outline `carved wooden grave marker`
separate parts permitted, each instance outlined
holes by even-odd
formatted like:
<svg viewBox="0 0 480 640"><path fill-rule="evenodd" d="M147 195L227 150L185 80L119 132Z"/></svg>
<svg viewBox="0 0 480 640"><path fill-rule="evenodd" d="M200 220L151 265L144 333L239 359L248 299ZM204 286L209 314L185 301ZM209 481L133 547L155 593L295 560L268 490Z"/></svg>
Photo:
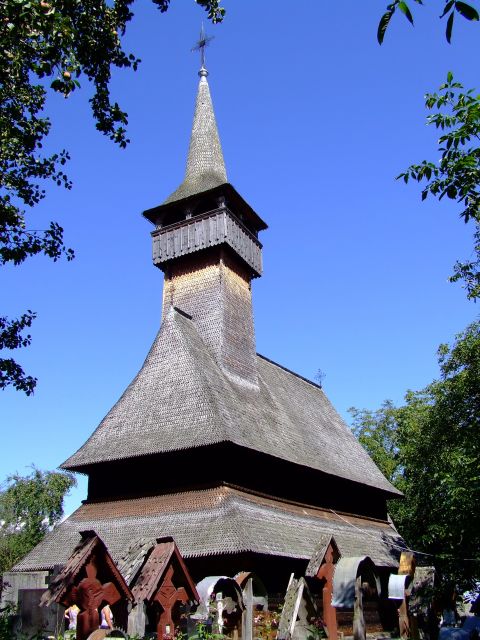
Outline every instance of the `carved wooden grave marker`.
<svg viewBox="0 0 480 640"><path fill-rule="evenodd" d="M172 538L162 538L153 543L143 544L143 554L140 559L137 553L135 570L130 577L136 611L132 611L131 620L129 620L129 632L142 636L145 632L145 609L151 613L156 613L156 631L158 640L174 636L176 626L180 622L177 604L198 603L199 596L178 548Z"/></svg>
<svg viewBox="0 0 480 640"><path fill-rule="evenodd" d="M254 624L255 616L254 611L260 611L268 612L268 593L263 583L257 575L252 572L245 571L237 574L234 579L241 588L245 607L242 617L242 640L253 640ZM257 635L262 632L258 629L256 629Z"/></svg>
<svg viewBox="0 0 480 640"><path fill-rule="evenodd" d="M317 610L313 597L304 578L295 579L292 573L288 586L280 619L277 636L277 640L306 640L311 634L309 628L311 619L316 616Z"/></svg>
<svg viewBox="0 0 480 640"><path fill-rule="evenodd" d="M65 565L58 575L51 582L47 591L43 594L40 604L47 607L54 602L59 603L66 607L76 604L80 610L77 617L77 640L86 640L91 633L98 629L100 622L99 609L106 604L117 605L114 612L114 618L119 626L126 626L128 602L133 600L133 595L108 552L104 543L94 531L84 531L80 533L82 538Z"/></svg>
<svg viewBox="0 0 480 640"><path fill-rule="evenodd" d="M329 640L337 640L338 636L337 625L336 608L332 605L333 591L333 578L336 564L341 556L339 549L333 536L326 536L322 537L307 567L306 574L307 577L314 577L325 582L322 590L323 616L328 633Z"/></svg>

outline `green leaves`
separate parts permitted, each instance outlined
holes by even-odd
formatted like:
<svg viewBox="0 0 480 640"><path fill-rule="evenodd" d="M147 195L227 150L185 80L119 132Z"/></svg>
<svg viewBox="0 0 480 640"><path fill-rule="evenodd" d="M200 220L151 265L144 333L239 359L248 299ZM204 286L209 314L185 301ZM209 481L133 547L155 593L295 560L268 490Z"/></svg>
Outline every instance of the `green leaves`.
<svg viewBox="0 0 480 640"><path fill-rule="evenodd" d="M455 3L455 0L448 0L450 1L446 2L443 13L440 16L440 18L442 18L451 10Z"/></svg>
<svg viewBox="0 0 480 640"><path fill-rule="evenodd" d="M459 1L455 1L455 7L456 11L462 15L466 19L472 21L479 21L479 15L476 9L472 5Z"/></svg>
<svg viewBox="0 0 480 640"><path fill-rule="evenodd" d="M386 12L382 16L379 22L377 33L377 40L379 44L382 44L385 36L386 30L393 15L394 11L393 5L389 5Z"/></svg>
<svg viewBox="0 0 480 640"><path fill-rule="evenodd" d="M0 317L0 350L12 350L28 346L31 342L31 334L26 335L22 332L30 326L37 315L30 310L17 319L10 320L6 317ZM11 384L16 389L24 392L28 395L32 394L36 385L37 380L30 376L26 375L22 367L11 358L0 358L0 389L4 389Z"/></svg>
<svg viewBox="0 0 480 640"><path fill-rule="evenodd" d="M462 17L470 21L479 21L479 15L475 7L468 3L457 0L445 0L445 4L440 19L448 16L445 35L448 42L451 43L455 12L459 13ZM392 17L397 9L401 11L409 22L413 25L414 23L412 12L406 2L400 0L396 0L387 6L386 11L382 16L379 23L377 31L377 41L382 45L386 31ZM414 0L418 4L423 4L422 0Z"/></svg>
<svg viewBox="0 0 480 640"><path fill-rule="evenodd" d="M352 429L354 434L372 458L375 463L389 481L396 485L401 484L401 478L402 470L400 465L396 418L396 410L391 401L386 401L379 410L374 412L366 410L358 410L352 407L348 410L353 419Z"/></svg>
<svg viewBox="0 0 480 640"><path fill-rule="evenodd" d="M202 6L206 10L208 15L208 19L215 23L223 22L222 21L225 15L225 9L220 6L220 0L195 0L198 5Z"/></svg>
<svg viewBox="0 0 480 640"><path fill-rule="evenodd" d="M382 16L379 22L377 30L377 40L379 44L382 44L385 36L386 30L394 12L392 9L388 9Z"/></svg>
<svg viewBox="0 0 480 640"><path fill-rule="evenodd" d="M376 411L352 409L354 433L388 479L404 492L404 500L389 501L389 510L399 531L405 538L410 547L434 555L431 559L444 579L453 579L462 588L469 588L478 574L480 559L478 552L480 545L480 411L480 322L475 322L456 337L453 345L441 345L438 352L441 378L434 381L423 390L406 393L404 405L398 407L387 401ZM463 561L462 558L478 558L478 563Z"/></svg>
<svg viewBox="0 0 480 640"><path fill-rule="evenodd" d="M448 21L447 19L446 34L446 38L449 44L451 42L451 38L454 19L454 12L452 11L449 16Z"/></svg>
<svg viewBox="0 0 480 640"><path fill-rule="evenodd" d="M40 253L56 261L61 257L71 260L75 254L63 244L63 228L54 221L44 230L31 230L27 220L28 211L45 197L47 182L70 189L72 185L63 169L70 156L65 150L46 156L41 149L51 129L50 119L44 113L48 88L67 98L81 87L79 79L84 76L93 87L93 96L90 101L96 128L121 148L128 144L127 130L128 116L110 94L110 81L113 69L128 68L136 70L140 61L131 53L124 51L121 40L133 15L130 8L134 0L1 0L0 39L2 43L0 52L0 266L10 262L18 266L29 257ZM37 380L27 375L11 357L0 359L0 389L10 385L31 394ZM197 0L213 22L222 21L224 12L218 0ZM169 0L153 0L162 12L168 10ZM0 344L6 340L0 330Z"/></svg>
<svg viewBox="0 0 480 640"><path fill-rule="evenodd" d="M449 70L446 82L440 86L439 93L427 94L425 98L425 105L429 111L435 110L427 118L427 124L432 125L442 132L438 142L439 162L433 163L425 160L421 163L412 165L397 177L407 183L409 179L426 183L422 191L422 201L430 194L441 200L445 197L461 205L460 215L466 223L471 222L475 225L474 240L474 251L475 259L464 262L457 262L451 282L463 281L469 299L474 300L480 298L480 228L480 147L477 143L480 139L480 97L472 90L464 91L461 83L455 82L453 73Z"/></svg>
<svg viewBox="0 0 480 640"><path fill-rule="evenodd" d="M398 3L398 7L406 17L409 22L413 25L414 24L413 19L413 17L410 10L408 6L405 2L401 1L399 2Z"/></svg>
<svg viewBox="0 0 480 640"><path fill-rule="evenodd" d="M7 479L7 485L0 493L0 574L7 571L37 544L45 535L50 528L63 517L63 500L65 495L76 483L72 474L63 472L43 472L34 468L31 474L23 477L16 474Z"/></svg>
<svg viewBox="0 0 480 640"><path fill-rule="evenodd" d="M445 5L443 12L440 17L441 18L448 16L445 35L448 43L451 43L452 33L454 21L455 13L456 12L469 21L479 21L479 15L476 9L470 4L456 0L449 0Z"/></svg>

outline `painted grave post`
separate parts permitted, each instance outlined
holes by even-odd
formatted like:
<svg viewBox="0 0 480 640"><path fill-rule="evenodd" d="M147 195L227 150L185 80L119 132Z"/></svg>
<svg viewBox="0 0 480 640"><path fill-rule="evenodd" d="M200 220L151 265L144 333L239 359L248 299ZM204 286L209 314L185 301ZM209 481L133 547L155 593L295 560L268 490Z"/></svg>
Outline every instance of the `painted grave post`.
<svg viewBox="0 0 480 640"><path fill-rule="evenodd" d="M81 532L82 539L76 547L63 568L50 584L48 590L43 594L40 604L47 607L53 602L59 603L66 607L76 604L80 610L77 617L77 623L76 636L77 640L85 640L95 631L99 628L100 621L99 608L106 603L110 605L123 604L117 610L121 624L126 623L128 602L133 600L133 595L111 557L104 543L94 531Z"/></svg>
<svg viewBox="0 0 480 640"><path fill-rule="evenodd" d="M329 640L337 640L338 636L336 608L332 605L333 597L333 580L336 564L341 556L340 552L335 540L332 536L324 536L320 541L310 561L306 571L306 576L315 577L324 582L322 592L323 617L327 630Z"/></svg>
<svg viewBox="0 0 480 640"><path fill-rule="evenodd" d="M175 626L181 621L174 616L176 604L198 603L199 597L196 589L181 555L173 539L169 537L158 539L154 542L142 541L133 544L123 559L124 566L133 566L131 582L135 605L129 617L129 630L141 636L145 634L148 611L152 614L159 609L159 614L156 620L156 632L158 640L175 636Z"/></svg>
<svg viewBox="0 0 480 640"><path fill-rule="evenodd" d="M337 628L336 608L332 606L333 586L333 578L335 567L335 556L333 544L329 544L325 555L325 559L317 574L318 578L325 581L322 591L323 612L323 616L328 632L328 636L330 640L337 640L338 635Z"/></svg>
<svg viewBox="0 0 480 640"><path fill-rule="evenodd" d="M251 577L249 577L243 590L243 594L245 609L242 615L243 616L242 627L242 640L253 640L253 581Z"/></svg>
<svg viewBox="0 0 480 640"><path fill-rule="evenodd" d="M353 634L354 640L366 640L366 628L363 610L362 576L358 575L355 580L355 594L354 603L353 626Z"/></svg>
<svg viewBox="0 0 480 640"><path fill-rule="evenodd" d="M153 600L159 603L162 609L157 626L157 636L158 640L162 640L165 636L173 636L175 630L172 615L173 608L178 601L186 605L189 599L186 589L183 587L176 588L172 580L174 572L173 565L166 570L165 576L154 597Z"/></svg>
<svg viewBox="0 0 480 640"><path fill-rule="evenodd" d="M402 640L406 640L412 637L412 627L411 623L412 621L409 615L407 599L406 594L405 594L398 610L400 636ZM401 552L398 575L406 575L413 579L415 572L416 561L412 552ZM418 637L418 629L416 629L415 636ZM416 627L415 622L413 627Z"/></svg>
<svg viewBox="0 0 480 640"><path fill-rule="evenodd" d="M255 634L260 633L263 638L263 633L254 627L255 616L259 613L264 623L263 615L269 616L268 607L268 593L262 581L257 574L247 571L243 571L235 575L235 580L242 591L244 605L245 609L242 614L242 640L252 640Z"/></svg>

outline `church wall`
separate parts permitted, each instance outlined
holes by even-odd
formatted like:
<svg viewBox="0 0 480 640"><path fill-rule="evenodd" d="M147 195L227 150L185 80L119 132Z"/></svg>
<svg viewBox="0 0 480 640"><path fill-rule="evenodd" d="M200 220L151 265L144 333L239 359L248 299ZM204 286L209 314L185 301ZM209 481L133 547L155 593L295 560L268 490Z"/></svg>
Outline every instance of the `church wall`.
<svg viewBox="0 0 480 640"><path fill-rule="evenodd" d="M146 456L120 461L104 463L88 470L89 478L88 501L93 501L158 494L219 485L225 482L241 487L273 496L334 510L385 520L387 516L385 493L376 489L292 463L229 443L222 443L216 445ZM260 469L261 473L251 472Z"/></svg>
<svg viewBox="0 0 480 640"><path fill-rule="evenodd" d="M1 604L2 607L9 603L16 605L18 604L18 592L22 589L37 589L43 591L47 588L49 572L47 571L37 571L33 572L24 572L20 573L16 572L6 572L3 574L4 588L2 593Z"/></svg>
<svg viewBox="0 0 480 640"><path fill-rule="evenodd" d="M223 363L229 371L250 382L258 384L254 327L250 278L238 265L234 265L225 254L222 264L222 282L224 306L223 313L224 332L222 349L223 355Z"/></svg>
<svg viewBox="0 0 480 640"><path fill-rule="evenodd" d="M35 571L33 572L7 572L3 574L4 587L0 607L4 608L8 604L12 604L18 607L18 613L14 619L14 632L25 637L30 637L41 629L45 632L63 633L64 625L64 608L57 604L47 607L39 607L40 598L47 588L50 571Z"/></svg>
<svg viewBox="0 0 480 640"><path fill-rule="evenodd" d="M249 552L232 554L190 558L185 560L188 569L194 581L198 582L207 575L219 575L234 576L243 571L255 573L264 584L272 604L277 598L283 602L290 576L293 572L297 577L304 575L308 562L303 559L297 559Z"/></svg>

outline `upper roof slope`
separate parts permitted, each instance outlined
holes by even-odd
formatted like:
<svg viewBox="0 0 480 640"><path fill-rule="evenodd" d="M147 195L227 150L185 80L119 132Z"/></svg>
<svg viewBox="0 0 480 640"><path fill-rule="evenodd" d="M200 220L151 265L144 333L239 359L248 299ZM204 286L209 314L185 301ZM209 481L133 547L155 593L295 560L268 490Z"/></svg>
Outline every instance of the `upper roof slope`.
<svg viewBox="0 0 480 640"><path fill-rule="evenodd" d="M171 307L140 371L85 444L63 464L64 468L73 470L101 462L208 445L221 442L229 442L295 463L392 493L399 493L384 477L335 410L320 387L258 355L259 387L255 388L233 380L219 367L197 331L194 322Z"/></svg>

